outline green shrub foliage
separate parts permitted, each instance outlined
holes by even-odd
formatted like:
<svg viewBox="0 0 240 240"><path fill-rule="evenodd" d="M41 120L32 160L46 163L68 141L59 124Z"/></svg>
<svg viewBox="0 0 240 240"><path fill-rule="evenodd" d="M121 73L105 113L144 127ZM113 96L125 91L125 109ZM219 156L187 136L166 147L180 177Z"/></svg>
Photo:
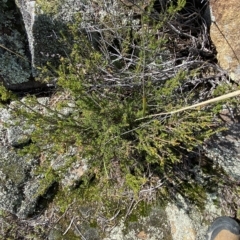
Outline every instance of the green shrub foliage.
<svg viewBox="0 0 240 240"><path fill-rule="evenodd" d="M117 182L116 177L111 174L115 171L114 165L117 161L120 171L119 176L125 183L125 187L131 189L136 197L141 188L147 181L147 171L151 168L161 176L168 172L172 165L182 160L182 158L215 132L213 125L213 113L210 107L186 111L175 114L168 114L152 118L146 117L152 114L169 112L194 103L198 102L201 88L188 88L185 84L199 78L199 72L208 66L201 60L178 61L169 47L174 40L169 37L169 23L184 5L184 1L179 1L178 6L171 6L164 15L159 14L158 18L152 17L152 6L139 17L139 25L133 27L132 18L121 28L102 30L119 19L115 16L114 21L108 19L95 29L95 45L89 39L88 29L83 29L81 16L77 15L72 24L67 27L71 38L71 53L60 58L60 67L56 70L57 84L56 93L52 98L56 102L43 104L35 96L29 96L14 110L17 115L23 117L26 121L26 126L34 126L31 135L32 143L20 151L24 153L38 155L45 154L46 159L41 166L44 171L50 168L52 159L58 154L65 156L65 164L56 170L47 170L58 179L62 179L70 164L78 159L86 159L88 166L87 176L83 180L83 186L94 178L94 186L109 188L109 182ZM63 36L63 47L68 44L67 37ZM79 150L73 154L68 154L73 147Z"/></svg>

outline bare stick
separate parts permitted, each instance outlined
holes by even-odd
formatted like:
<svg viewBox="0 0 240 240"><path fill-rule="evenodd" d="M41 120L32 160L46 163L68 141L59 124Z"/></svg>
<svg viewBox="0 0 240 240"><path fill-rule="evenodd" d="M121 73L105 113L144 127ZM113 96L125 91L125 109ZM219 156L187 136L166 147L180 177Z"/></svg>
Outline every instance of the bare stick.
<svg viewBox="0 0 240 240"><path fill-rule="evenodd" d="M212 99L199 103L179 109L172 111L163 113L153 114L142 118L136 119L136 121L148 118L156 117L158 116L174 114L180 112L191 109L202 106L219 101L223 100L240 95L240 90L238 90L231 93L226 94Z"/></svg>

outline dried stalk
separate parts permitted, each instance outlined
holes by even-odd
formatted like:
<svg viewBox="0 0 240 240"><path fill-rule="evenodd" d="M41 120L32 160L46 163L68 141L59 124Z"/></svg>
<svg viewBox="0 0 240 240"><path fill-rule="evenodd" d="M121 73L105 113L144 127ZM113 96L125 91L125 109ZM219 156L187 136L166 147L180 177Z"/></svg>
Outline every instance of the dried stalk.
<svg viewBox="0 0 240 240"><path fill-rule="evenodd" d="M207 105L211 103L213 103L227 99L240 95L240 90L238 90L221 96L220 96L203 102L195 104L190 106L184 107L183 108L168 112L155 114L149 115L145 117L137 119L135 120L141 120L143 119L156 117L158 116L169 115L184 111L191 109L195 109L194 108L203 106Z"/></svg>

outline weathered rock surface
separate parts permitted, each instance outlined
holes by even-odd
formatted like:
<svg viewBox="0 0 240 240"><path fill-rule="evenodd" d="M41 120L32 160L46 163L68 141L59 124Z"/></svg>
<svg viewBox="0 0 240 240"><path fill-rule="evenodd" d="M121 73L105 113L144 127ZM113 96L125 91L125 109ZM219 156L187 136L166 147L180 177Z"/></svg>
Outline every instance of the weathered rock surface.
<svg viewBox="0 0 240 240"><path fill-rule="evenodd" d="M204 147L206 151L206 155L211 159L215 161L215 164L217 164L221 166L230 177L238 181L240 180L240 167L239 169L240 163L240 138L239 134L240 130L240 125L239 123L235 123L230 126L229 129L223 132L216 135L210 140L208 141Z"/></svg>
<svg viewBox="0 0 240 240"><path fill-rule="evenodd" d="M27 129L24 129L24 121L18 120L14 118L11 112L11 106L9 109L3 108L0 109L0 132L1 136L0 157L1 162L0 167L1 178L0 185L0 208L9 212L21 218L25 218L35 212L36 205L39 195L36 190L36 186L38 187L40 183L40 178L34 178L33 172L38 164L38 160L27 156L22 157L17 153L17 149L29 143L29 134L32 130L31 128Z"/></svg>
<svg viewBox="0 0 240 240"><path fill-rule="evenodd" d="M11 1L1 1L0 4L0 82L3 82L6 87L16 84L27 82L31 74L31 68L30 59L28 53L28 44L23 24L22 23L21 14L18 12L13 0Z"/></svg>
<svg viewBox="0 0 240 240"><path fill-rule="evenodd" d="M0 109L0 134L1 138L0 151L0 196L0 208L20 217L21 218L25 218L33 213L35 209L37 200L39 196L35 192L31 190L36 184L28 184L31 182L39 182L39 179L34 179L33 174L33 170L38 164L37 159L31 158L27 156L23 157L17 154L16 148L18 148L25 144L29 141L28 137L29 130L25 130L19 126L10 125L14 123L13 117L10 112L10 110L4 109ZM5 126L6 123L9 126Z"/></svg>
<svg viewBox="0 0 240 240"><path fill-rule="evenodd" d="M173 239L174 240L178 240L182 239L187 240L195 240L197 234L192 222L188 214L186 214L186 209L182 208L180 208L174 204L171 204L169 203L166 209L166 213L167 213L171 228L171 232Z"/></svg>
<svg viewBox="0 0 240 240"><path fill-rule="evenodd" d="M167 218L170 224L171 234L173 240L205 240L205 236L208 227L211 222L217 217L221 216L221 209L216 206L213 202L214 197L207 193L207 197L203 209L200 209L193 204L187 202L179 193L177 196L177 201L173 203L168 203L166 208L166 212Z"/></svg>
<svg viewBox="0 0 240 240"><path fill-rule="evenodd" d="M42 183L45 174L36 176L34 172L39 165L40 160L39 157L34 158L27 155L23 156L18 155L18 149L19 149L31 143L31 132L35 129L34 125L26 125L24 119L17 118L14 114L15 109L24 106L16 102L12 102L7 108L0 108L0 191L0 208L18 216L20 218L25 218L39 210L40 204L39 199L46 195L54 195L54 180L52 181ZM87 169L87 165L80 159L69 166L69 170L61 183L64 187L72 188ZM63 167L69 159L76 154L76 148L71 148L68 153L63 155L59 154L52 156L52 168L57 171ZM38 102L44 105L49 104L49 98L43 97L38 99ZM33 110L47 113L46 109L36 105ZM69 109L65 107L62 112L62 114L69 114ZM47 158L47 152L41 155L42 159ZM52 187L51 193L49 194L48 190ZM21 101L25 101L24 97Z"/></svg>
<svg viewBox="0 0 240 240"><path fill-rule="evenodd" d="M35 14L35 1L31 1L15 0L16 4L20 10L26 31L27 36L28 38L29 48L31 55L32 68L33 66L34 68L34 47L33 30L32 32L34 20Z"/></svg>
<svg viewBox="0 0 240 240"><path fill-rule="evenodd" d="M240 2L237 0L231 0L227 1L223 0L214 1L216 0L211 0L210 3L212 11L212 17L213 23L212 23L210 32L211 38L215 46L218 53L217 56L218 61L221 67L228 72L233 80L240 81L240 43L239 45L240 33L239 29L240 21Z"/></svg>
<svg viewBox="0 0 240 240"><path fill-rule="evenodd" d="M138 221L129 222L124 224L124 221L120 221L119 225L111 229L111 230L108 234L109 236L103 239L106 240L136 240L140 239L155 240L171 240L173 239L171 234L169 222L165 212L163 208L159 207L155 207L148 213L150 214L146 217L140 217L136 220ZM127 227L125 226L128 225Z"/></svg>

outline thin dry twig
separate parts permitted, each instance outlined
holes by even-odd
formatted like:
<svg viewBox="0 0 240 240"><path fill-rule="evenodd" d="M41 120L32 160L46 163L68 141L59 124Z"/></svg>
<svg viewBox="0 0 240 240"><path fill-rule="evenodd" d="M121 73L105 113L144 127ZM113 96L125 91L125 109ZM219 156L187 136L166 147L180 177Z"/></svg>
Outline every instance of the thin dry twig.
<svg viewBox="0 0 240 240"><path fill-rule="evenodd" d="M137 200L137 201L133 199L131 202L129 207L125 215L124 220L125 222L126 220L127 219L129 215L131 215L132 212L139 202L143 200L141 199Z"/></svg>
<svg viewBox="0 0 240 240"><path fill-rule="evenodd" d="M151 187L148 189L144 189L140 190L140 192L138 193L150 192L154 190L159 189L164 183L165 182L160 182L157 186Z"/></svg>
<svg viewBox="0 0 240 240"><path fill-rule="evenodd" d="M67 208L63 214L62 213L61 217L59 217L57 221L54 223L56 224L65 216L70 208L75 202L74 200Z"/></svg>
<svg viewBox="0 0 240 240"><path fill-rule="evenodd" d="M79 234L81 236L82 240L86 240L86 239L83 234L82 234L77 226L74 222L73 220L73 225L75 229Z"/></svg>
<svg viewBox="0 0 240 240"><path fill-rule="evenodd" d="M21 55L13 51L1 44L0 43L0 47L6 50L11 53L12 53L17 56L26 61L30 62L32 62L28 60L28 59Z"/></svg>
<svg viewBox="0 0 240 240"><path fill-rule="evenodd" d="M113 221L119 214L121 210L119 210L115 213L117 214L113 214L115 215L107 221Z"/></svg>
<svg viewBox="0 0 240 240"><path fill-rule="evenodd" d="M64 235L68 232L72 225L75 217L73 217L70 222L69 226L68 227L63 234Z"/></svg>

